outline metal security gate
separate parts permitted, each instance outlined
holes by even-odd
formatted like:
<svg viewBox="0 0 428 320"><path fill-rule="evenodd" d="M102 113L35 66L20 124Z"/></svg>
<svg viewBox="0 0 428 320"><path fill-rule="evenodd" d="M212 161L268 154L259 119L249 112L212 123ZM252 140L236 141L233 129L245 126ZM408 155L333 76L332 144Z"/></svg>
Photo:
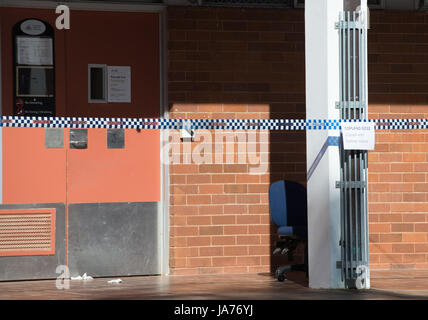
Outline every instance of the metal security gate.
<svg viewBox="0 0 428 320"><path fill-rule="evenodd" d="M367 157L369 152L362 150L344 150L342 142L340 148L341 176L340 186L341 214L341 238L340 242L342 259L340 265L342 272L342 280L347 288L369 288L369 271L368 266L369 262L368 249L368 179L367 170L368 162ZM336 26L339 30L340 72L340 100L337 106L340 110L340 119L355 119L362 120L367 119L367 21L365 12L341 12Z"/></svg>

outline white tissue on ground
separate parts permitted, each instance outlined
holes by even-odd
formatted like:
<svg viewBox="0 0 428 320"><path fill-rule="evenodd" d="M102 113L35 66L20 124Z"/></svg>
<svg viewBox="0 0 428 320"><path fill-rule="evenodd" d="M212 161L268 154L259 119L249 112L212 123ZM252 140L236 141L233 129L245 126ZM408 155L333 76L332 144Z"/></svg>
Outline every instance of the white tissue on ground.
<svg viewBox="0 0 428 320"><path fill-rule="evenodd" d="M78 275L80 276L75 277L71 277L71 280L91 280L94 278L90 276L88 276L85 272L83 276Z"/></svg>
<svg viewBox="0 0 428 320"><path fill-rule="evenodd" d="M116 279L108 281L108 283L114 284L115 283L120 283L123 281L120 279Z"/></svg>

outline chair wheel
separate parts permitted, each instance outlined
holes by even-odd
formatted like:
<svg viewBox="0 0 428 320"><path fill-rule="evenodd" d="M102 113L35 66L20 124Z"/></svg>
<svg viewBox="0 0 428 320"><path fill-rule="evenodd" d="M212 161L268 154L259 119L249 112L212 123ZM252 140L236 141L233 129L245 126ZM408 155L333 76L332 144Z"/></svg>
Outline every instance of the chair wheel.
<svg viewBox="0 0 428 320"><path fill-rule="evenodd" d="M285 275L283 274L281 274L277 276L277 278L279 282L283 282L285 279Z"/></svg>

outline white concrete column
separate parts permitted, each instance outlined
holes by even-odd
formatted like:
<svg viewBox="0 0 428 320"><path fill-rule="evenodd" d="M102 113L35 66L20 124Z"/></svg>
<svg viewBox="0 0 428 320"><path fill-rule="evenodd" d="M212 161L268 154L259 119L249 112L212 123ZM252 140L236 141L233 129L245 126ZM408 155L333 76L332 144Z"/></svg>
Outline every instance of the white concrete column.
<svg viewBox="0 0 428 320"><path fill-rule="evenodd" d="M308 195L308 232L309 284L310 288L343 288L344 284L341 280L341 270L336 268L336 262L341 260L341 250L339 245L340 233L340 191L335 186L336 181L340 181L340 163L338 147L329 147L308 181L307 187ZM344 0L305 0L306 85L306 119L340 119L339 110L335 108L335 104L339 99L339 35L335 25L339 18L339 14L344 8ZM311 167L324 144L329 136L339 136L340 132L336 130L307 130L307 169Z"/></svg>
<svg viewBox="0 0 428 320"><path fill-rule="evenodd" d="M306 85L306 119L340 119L339 111L335 106L339 99L340 82L339 53L339 31L335 28L335 24L339 19L339 12L344 11L367 11L367 0L305 0ZM341 228L340 211L340 189L336 188L336 181L340 181L340 162L338 146L330 146L321 159L310 177L308 176L308 221L309 287L314 288L344 288L345 285L341 277L341 269L337 268L337 262L341 261L341 248L339 244ZM307 170L312 167L328 137L341 135L339 130L307 130Z"/></svg>

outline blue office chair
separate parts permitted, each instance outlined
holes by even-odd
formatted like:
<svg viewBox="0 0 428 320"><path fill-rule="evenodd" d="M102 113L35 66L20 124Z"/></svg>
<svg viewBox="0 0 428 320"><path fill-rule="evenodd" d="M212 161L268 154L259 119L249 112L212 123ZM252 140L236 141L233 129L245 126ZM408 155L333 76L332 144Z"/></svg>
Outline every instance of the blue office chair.
<svg viewBox="0 0 428 320"><path fill-rule="evenodd" d="M305 271L308 276L307 222L307 195L306 190L300 183L282 180L274 182L270 187L269 192L269 197L270 211L273 222L278 228L277 232L280 240L276 242L273 254L279 253L288 255L288 260L293 261L293 253L299 243L304 241L305 245L305 258L304 264L297 264L279 267L276 271L276 276L279 281L284 281L286 277L286 271Z"/></svg>

